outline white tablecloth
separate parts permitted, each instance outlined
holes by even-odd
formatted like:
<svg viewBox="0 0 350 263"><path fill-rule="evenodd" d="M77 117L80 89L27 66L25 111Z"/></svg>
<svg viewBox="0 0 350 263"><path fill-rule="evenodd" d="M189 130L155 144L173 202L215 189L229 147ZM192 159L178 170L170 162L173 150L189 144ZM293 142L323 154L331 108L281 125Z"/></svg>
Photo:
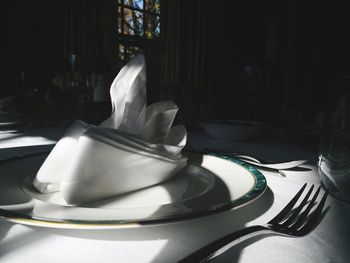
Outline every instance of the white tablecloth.
<svg viewBox="0 0 350 263"><path fill-rule="evenodd" d="M215 139L193 133L189 142L198 149L205 148L216 148L220 150L232 150L250 153L270 159L309 159L308 163L292 171L285 171L286 178L274 173L263 171L268 183L268 188L262 196L250 204L238 209L198 218L137 228L108 230L78 230L56 229L28 226L0 221L0 263L31 262L147 262L176 262L200 247L232 231L254 224L264 224L274 216L291 198L305 182L312 183L319 185L320 181L316 168L316 154L305 147L294 143L270 141L235 143ZM289 263L302 262L349 262L350 256L350 204L335 199L330 196L325 204L328 211L321 222L314 231L305 237L297 238L291 238L272 235L262 235L245 241L237 245L221 256L215 259L214 262L281 262ZM32 144L50 144L59 138L60 133L55 133L51 130L41 130L34 135L18 134L11 139L6 133L0 134L0 159L7 155L16 154L16 147ZM43 160L43 156L34 156L13 162L6 162L0 163L0 176L11 177L12 173L34 172Z"/></svg>

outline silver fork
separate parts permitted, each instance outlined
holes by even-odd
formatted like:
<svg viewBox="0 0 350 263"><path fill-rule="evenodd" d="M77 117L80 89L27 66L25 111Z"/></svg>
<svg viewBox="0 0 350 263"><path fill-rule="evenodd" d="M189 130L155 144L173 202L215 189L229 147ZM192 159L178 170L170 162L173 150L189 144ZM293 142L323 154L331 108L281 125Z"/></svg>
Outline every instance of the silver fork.
<svg viewBox="0 0 350 263"><path fill-rule="evenodd" d="M283 170L287 170L301 165L307 162L307 160L297 160L280 163L268 163L250 155L240 153L230 152L221 152L219 151L206 148L200 151L195 150L190 147L192 146L188 147L188 151L190 152L202 154L218 154L227 156L235 158L248 164L251 165L255 166L257 168L262 170L274 172L279 174L284 177L286 177L286 175L283 171Z"/></svg>
<svg viewBox="0 0 350 263"><path fill-rule="evenodd" d="M236 244L242 241L244 236L245 239L252 237L252 234L261 233L262 231L267 232L274 232L284 236L297 237L304 236L314 229L319 222L322 215L322 211L328 194L327 190L324 194L322 198L315 209L311 212L312 208L315 206L317 197L320 191L320 186L316 191L310 201L309 200L311 194L314 188L313 184L298 206L294 207L305 189L307 184L305 184L293 198L282 210L282 211L266 224L264 225L257 225L248 227L233 233L231 233L219 239L212 242L191 254L179 262L183 263L188 262L194 263L195 262L204 262L212 259L223 253Z"/></svg>

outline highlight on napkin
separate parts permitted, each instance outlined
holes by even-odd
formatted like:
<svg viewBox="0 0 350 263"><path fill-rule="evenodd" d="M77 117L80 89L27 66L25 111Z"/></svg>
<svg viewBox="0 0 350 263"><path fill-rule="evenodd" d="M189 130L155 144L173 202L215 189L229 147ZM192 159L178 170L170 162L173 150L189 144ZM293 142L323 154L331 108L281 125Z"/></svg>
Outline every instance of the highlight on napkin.
<svg viewBox="0 0 350 263"><path fill-rule="evenodd" d="M34 186L42 193L49 193L59 191L68 205L81 205L110 198L114 196L154 185L162 182L177 174L187 163L187 159L180 153L186 143L187 132L183 125L172 126L178 107L171 101L162 101L146 106L146 66L143 54L138 54L125 65L118 74L111 85L110 91L112 107L111 115L98 126L88 124L78 120L71 125L55 146L40 168L34 180Z"/></svg>

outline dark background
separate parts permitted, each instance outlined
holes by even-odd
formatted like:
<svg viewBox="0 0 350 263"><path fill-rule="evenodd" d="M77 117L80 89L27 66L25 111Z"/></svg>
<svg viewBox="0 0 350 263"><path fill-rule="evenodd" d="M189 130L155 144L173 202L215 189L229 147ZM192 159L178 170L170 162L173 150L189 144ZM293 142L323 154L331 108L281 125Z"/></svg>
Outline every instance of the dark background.
<svg viewBox="0 0 350 263"><path fill-rule="evenodd" d="M64 28L63 19L63 1L51 0L37 0L31 1L15 0L7 2L7 8L2 9L3 17L6 17L6 22L2 23L2 27L7 28L2 41L6 41L7 47L3 50L6 61L3 65L5 70L4 74L5 82L0 91L1 96L15 93L15 82L18 77L20 70L25 70L27 76L34 80L39 87L43 88L51 83L53 76L62 69L63 62L63 32Z"/></svg>
<svg viewBox="0 0 350 263"><path fill-rule="evenodd" d="M197 90L195 95L191 97L195 102L197 120L216 118L249 119L274 123L311 123L323 110L335 88L333 84L334 80L350 69L350 47L347 35L350 27L350 19L346 12L345 6L331 2L325 3L309 1L235 1L211 0L207 24L208 28L206 58L206 85ZM39 89L45 91L51 84L56 73L61 71L64 63L63 51L64 21L63 0L15 0L2 3L2 29L1 63L2 67L0 98L15 93L19 71L25 69ZM244 63L256 63L264 65L269 71L269 85L265 87L264 92L254 103L251 114L247 114L247 103L237 95L233 79ZM156 91L149 87L152 100L162 99L162 80L152 79L151 83L159 83L159 87ZM153 72L163 68L161 57ZM161 78L161 74L152 74L157 78ZM166 33L162 27L162 34Z"/></svg>

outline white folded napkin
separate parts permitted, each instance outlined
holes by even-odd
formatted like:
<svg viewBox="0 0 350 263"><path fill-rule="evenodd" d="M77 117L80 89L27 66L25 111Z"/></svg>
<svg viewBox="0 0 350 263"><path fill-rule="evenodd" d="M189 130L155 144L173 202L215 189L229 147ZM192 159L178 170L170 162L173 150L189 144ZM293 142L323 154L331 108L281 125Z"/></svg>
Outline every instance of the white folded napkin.
<svg viewBox="0 0 350 263"><path fill-rule="evenodd" d="M138 54L123 67L113 82L110 89L112 108L111 116L100 125L103 127L108 127L134 134L140 134L144 123L146 102L146 68L144 56L140 54Z"/></svg>
<svg viewBox="0 0 350 263"><path fill-rule="evenodd" d="M40 192L45 193L53 192L59 190L60 184L63 177L67 173L71 159L76 155L77 147L79 138L84 132L88 130L91 126L79 120L77 120L70 126L62 137L57 143L48 156L45 160L34 179L34 185Z"/></svg>
<svg viewBox="0 0 350 263"><path fill-rule="evenodd" d="M102 200L120 194L157 184L177 174L186 164L187 159L180 153L186 142L187 131L183 125L172 126L178 107L171 101L163 101L146 106L146 68L143 55L137 55L121 70L113 82L110 91L112 103L112 111L110 117L99 126L94 126L78 121L74 123L56 145L39 170L33 184L40 192L45 193L60 191L67 203L71 205L80 205Z"/></svg>
<svg viewBox="0 0 350 263"><path fill-rule="evenodd" d="M173 122L176 114L179 108L171 101L160 101L162 102L155 103L147 107L146 112L146 118L143 129L142 134L142 138L147 141L151 141L155 143L161 143L165 141L167 137Z"/></svg>
<svg viewBox="0 0 350 263"><path fill-rule="evenodd" d="M134 141L128 136L117 130L95 128L91 128L79 138L77 152L71 162L70 169L61 182L60 187L61 194L67 203L73 205L80 205L98 201L160 183L168 179L179 172L186 164L186 159L182 157L176 159L168 156L164 150L154 145L145 143L138 143L136 137Z"/></svg>

